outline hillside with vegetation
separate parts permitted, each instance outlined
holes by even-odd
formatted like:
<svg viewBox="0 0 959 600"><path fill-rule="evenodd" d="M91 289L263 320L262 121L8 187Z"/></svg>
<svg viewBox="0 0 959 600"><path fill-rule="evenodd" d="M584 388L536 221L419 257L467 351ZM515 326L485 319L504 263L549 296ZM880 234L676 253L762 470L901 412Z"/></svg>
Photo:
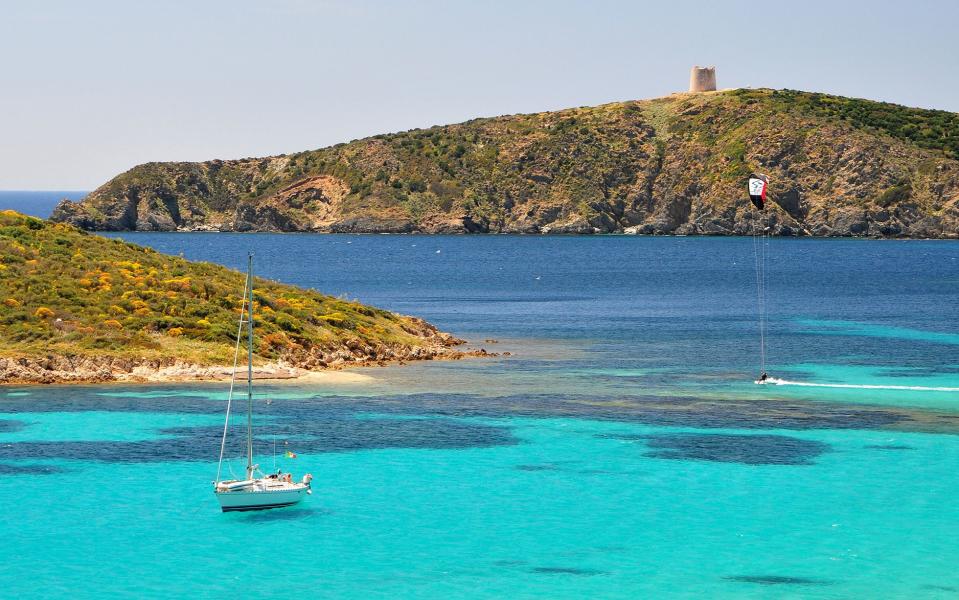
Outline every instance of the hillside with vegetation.
<svg viewBox="0 0 959 600"><path fill-rule="evenodd" d="M154 378L161 371L173 378L206 378L223 372L222 366L232 365L246 275L211 263L193 262L122 241L89 234L66 224L57 224L5 210L0 213L0 382L137 380ZM257 278L254 291L256 336L255 361L266 373L279 374L339 365L462 355L451 348L461 342L424 321L288 285Z"/></svg>
<svg viewBox="0 0 959 600"><path fill-rule="evenodd" d="M745 192L745 178L754 170L771 176L769 227L778 235L933 237L959 237L959 114L792 90L741 89L714 93L690 94L541 113L478 119L458 124L377 136L327 148L276 157L194 163L148 163L121 174L78 203L62 202L52 219L94 230L177 230L461 233L465 232L703 234L748 234L757 224Z"/></svg>

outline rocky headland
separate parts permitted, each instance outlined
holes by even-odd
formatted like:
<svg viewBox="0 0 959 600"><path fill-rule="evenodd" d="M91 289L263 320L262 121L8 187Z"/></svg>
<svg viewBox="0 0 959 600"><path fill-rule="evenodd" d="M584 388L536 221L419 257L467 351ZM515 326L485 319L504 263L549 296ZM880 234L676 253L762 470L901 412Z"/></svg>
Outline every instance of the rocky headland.
<svg viewBox="0 0 959 600"><path fill-rule="evenodd" d="M140 165L104 184L80 202L63 201L51 218L89 230L206 231L295 231L404 233L612 233L708 235L745 235L755 228L755 216L745 192L745 179L753 170L767 173L772 181L768 226L778 235L956 238L959 234L959 114L792 90L740 89L522 115L511 115L372 137L321 149L265 158Z"/></svg>

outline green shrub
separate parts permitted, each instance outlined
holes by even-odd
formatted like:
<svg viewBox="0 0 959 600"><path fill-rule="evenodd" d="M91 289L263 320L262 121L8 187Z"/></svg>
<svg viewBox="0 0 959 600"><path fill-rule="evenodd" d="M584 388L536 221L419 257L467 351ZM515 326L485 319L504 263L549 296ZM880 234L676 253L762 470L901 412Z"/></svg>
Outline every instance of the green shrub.
<svg viewBox="0 0 959 600"><path fill-rule="evenodd" d="M911 185L908 183L905 183L887 188L876 200L876 204L885 207L907 201L911 196Z"/></svg>

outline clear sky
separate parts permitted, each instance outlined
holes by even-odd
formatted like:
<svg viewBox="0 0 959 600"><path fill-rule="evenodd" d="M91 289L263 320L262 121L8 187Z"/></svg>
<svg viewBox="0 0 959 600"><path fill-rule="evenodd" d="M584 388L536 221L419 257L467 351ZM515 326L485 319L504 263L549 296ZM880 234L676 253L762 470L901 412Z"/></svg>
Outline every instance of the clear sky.
<svg viewBox="0 0 959 600"><path fill-rule="evenodd" d="M141 162L261 156L316 148L373 134L490 116L652 97L686 89L691 65L716 65L719 87L759 86L820 91L959 112L959 2L912 0L766 2L661 0L657 2L572 1L202 0L0 0L0 74L0 189L90 189Z"/></svg>

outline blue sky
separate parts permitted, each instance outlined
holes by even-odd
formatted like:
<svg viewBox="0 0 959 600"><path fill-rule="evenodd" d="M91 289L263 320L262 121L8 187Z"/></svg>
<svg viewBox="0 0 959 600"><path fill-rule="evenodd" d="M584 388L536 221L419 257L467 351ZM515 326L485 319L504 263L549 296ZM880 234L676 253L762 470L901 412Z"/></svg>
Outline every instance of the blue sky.
<svg viewBox="0 0 959 600"><path fill-rule="evenodd" d="M141 162L259 156L316 148L373 134L502 114L529 112L664 95L685 89L692 64L716 65L720 88L750 86L812 90L959 111L959 3L914 1L695 2L680 0L649 2L489 1L485 2L300 0L22 1L0 0L0 52L4 58L0 106L0 189L90 189Z"/></svg>

